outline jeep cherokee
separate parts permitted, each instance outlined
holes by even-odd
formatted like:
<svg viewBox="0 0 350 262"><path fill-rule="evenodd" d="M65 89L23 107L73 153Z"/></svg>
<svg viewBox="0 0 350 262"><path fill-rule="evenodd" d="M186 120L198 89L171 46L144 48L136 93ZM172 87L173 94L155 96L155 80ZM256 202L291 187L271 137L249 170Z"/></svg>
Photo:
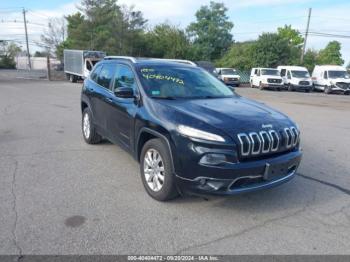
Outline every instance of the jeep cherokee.
<svg viewBox="0 0 350 262"><path fill-rule="evenodd" d="M84 82L81 95L82 129L84 140L90 144L96 144L103 138L120 145L133 155L140 164L141 179L147 193L156 200L165 201L184 193L202 195L210 194L227 195L252 191L277 186L293 178L300 163L302 154L299 147L300 133L297 125L285 115L263 104L240 96L209 73L189 61L124 57L108 57L96 64L90 75Z"/></svg>

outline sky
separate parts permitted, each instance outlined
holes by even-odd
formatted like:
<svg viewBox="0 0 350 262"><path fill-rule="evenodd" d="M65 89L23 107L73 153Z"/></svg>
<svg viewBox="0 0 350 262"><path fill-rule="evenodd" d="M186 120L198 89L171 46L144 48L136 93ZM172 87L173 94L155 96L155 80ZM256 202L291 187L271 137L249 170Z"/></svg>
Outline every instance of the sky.
<svg viewBox="0 0 350 262"><path fill-rule="evenodd" d="M263 32L275 32L277 28L288 24L301 32L305 32L308 12L308 8L312 8L310 31L350 36L350 0L344 0L236 0L232 1L226 0L221 0L228 9L228 15L234 26L232 33L235 41L255 40ZM18 41L25 49L22 8L27 10L28 29L31 53L40 49L35 43L40 41L40 35L45 28L49 17L61 17L78 11L80 0L52 0L48 1L36 0L0 0L0 39L12 39ZM119 0L118 4L134 5L135 9L142 11L150 26L166 21L184 28L195 19L195 13L202 5L209 4L209 0ZM320 49L325 47L329 41L336 40L342 43L342 55L346 65L350 62L350 38L309 36L306 48Z"/></svg>

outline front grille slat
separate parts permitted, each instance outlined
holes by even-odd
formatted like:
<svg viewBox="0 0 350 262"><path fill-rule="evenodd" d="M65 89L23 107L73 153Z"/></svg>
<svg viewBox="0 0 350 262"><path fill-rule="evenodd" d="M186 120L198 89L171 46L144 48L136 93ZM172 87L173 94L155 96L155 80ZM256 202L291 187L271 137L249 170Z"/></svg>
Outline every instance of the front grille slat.
<svg viewBox="0 0 350 262"><path fill-rule="evenodd" d="M272 129L267 131L263 130L258 132L242 133L237 135L239 142L239 155L244 158L255 157L262 155L273 154L284 151L290 150L294 147L299 143L299 139L300 133L296 127L292 126L293 127L288 127L278 131Z"/></svg>

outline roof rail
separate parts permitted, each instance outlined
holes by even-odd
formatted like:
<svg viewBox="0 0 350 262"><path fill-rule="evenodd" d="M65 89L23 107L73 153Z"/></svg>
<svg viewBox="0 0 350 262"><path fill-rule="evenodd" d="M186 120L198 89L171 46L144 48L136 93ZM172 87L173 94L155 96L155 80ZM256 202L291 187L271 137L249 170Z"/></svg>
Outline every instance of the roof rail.
<svg viewBox="0 0 350 262"><path fill-rule="evenodd" d="M105 60L120 59L124 59L129 60L134 63L136 63L136 59L134 57L128 56L108 56L104 57Z"/></svg>
<svg viewBox="0 0 350 262"><path fill-rule="evenodd" d="M156 60L161 60L165 61L174 62L180 63L193 65L194 66L198 66L195 63L189 60L175 59L168 59L154 58Z"/></svg>

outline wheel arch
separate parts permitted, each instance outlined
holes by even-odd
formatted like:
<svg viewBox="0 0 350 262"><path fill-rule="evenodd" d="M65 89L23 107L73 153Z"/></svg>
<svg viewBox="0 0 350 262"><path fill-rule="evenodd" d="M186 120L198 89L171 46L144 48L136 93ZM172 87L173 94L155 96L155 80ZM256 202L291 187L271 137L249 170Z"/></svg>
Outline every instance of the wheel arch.
<svg viewBox="0 0 350 262"><path fill-rule="evenodd" d="M155 139L156 138L160 139L165 143L168 148L172 165L171 167L173 172L175 172L174 163L173 153L171 145L170 136L169 132L164 134L158 131L151 129L147 127L142 127L144 128L141 128L137 138L137 142L135 145L135 157L138 162L140 162L140 157L142 149L145 143L151 139Z"/></svg>

